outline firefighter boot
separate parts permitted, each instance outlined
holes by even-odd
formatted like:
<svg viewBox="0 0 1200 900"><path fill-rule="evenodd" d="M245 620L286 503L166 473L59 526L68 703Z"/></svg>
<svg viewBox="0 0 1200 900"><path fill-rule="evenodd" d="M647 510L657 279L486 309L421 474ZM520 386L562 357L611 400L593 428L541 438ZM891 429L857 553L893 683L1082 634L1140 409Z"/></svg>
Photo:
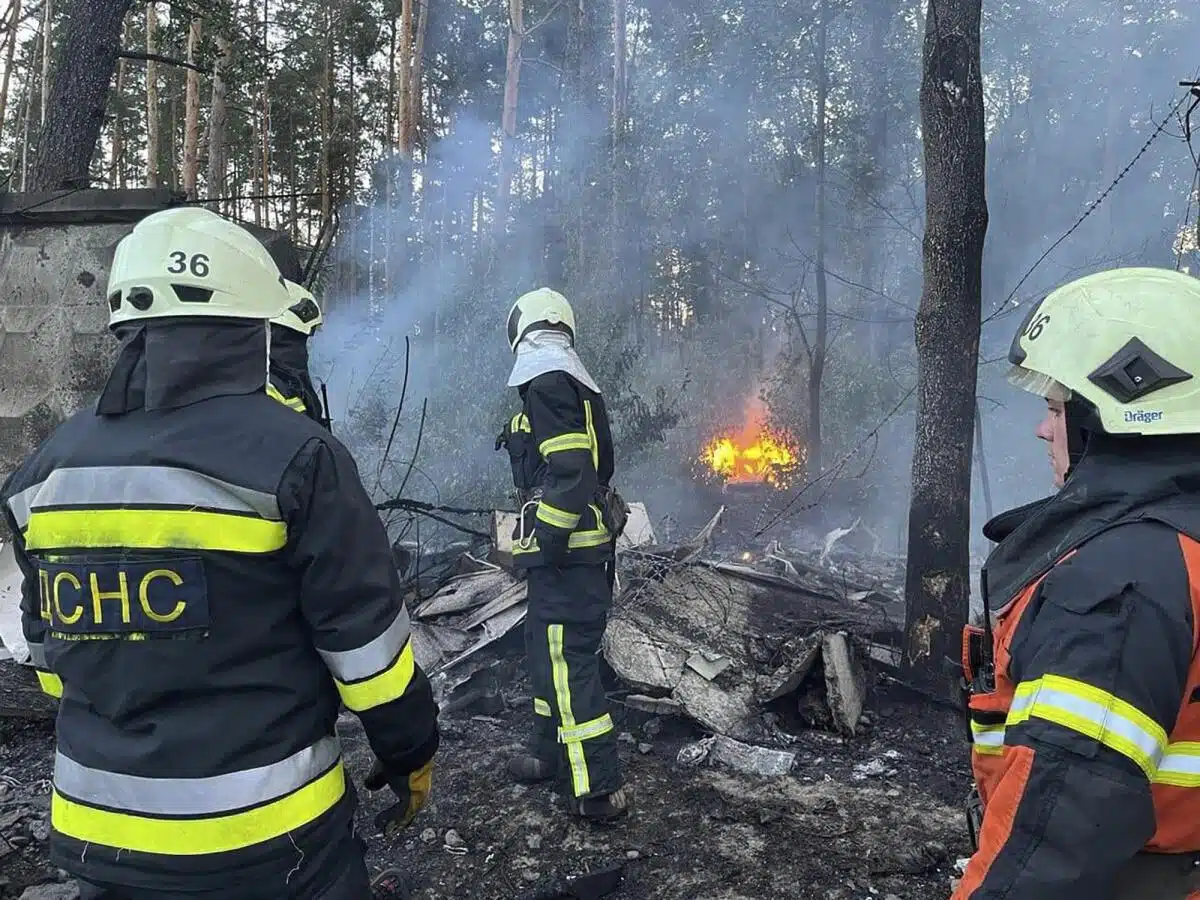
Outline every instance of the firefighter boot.
<svg viewBox="0 0 1200 900"><path fill-rule="evenodd" d="M557 765L530 753L523 753L510 759L508 763L509 774L518 782L529 784L545 782L553 780L557 773Z"/></svg>
<svg viewBox="0 0 1200 900"><path fill-rule="evenodd" d="M577 811L580 816L591 821L600 822L611 822L628 814L631 807L630 796L626 788L622 787L611 793L582 799L577 801Z"/></svg>

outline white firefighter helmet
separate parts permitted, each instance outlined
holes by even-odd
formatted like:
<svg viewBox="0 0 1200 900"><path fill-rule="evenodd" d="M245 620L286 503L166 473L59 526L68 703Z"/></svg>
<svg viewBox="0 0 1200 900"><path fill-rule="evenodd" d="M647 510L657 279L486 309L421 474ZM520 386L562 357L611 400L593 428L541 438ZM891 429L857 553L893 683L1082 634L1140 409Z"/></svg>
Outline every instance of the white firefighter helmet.
<svg viewBox="0 0 1200 900"><path fill-rule="evenodd" d="M1041 396L1063 401L1078 397L1093 406L1103 431L1112 434L1166 435L1200 433L1200 380L1193 377L1200 366L1200 280L1170 269L1124 268L1106 271L1075 280L1053 291L1029 312L1013 340L1009 351L1010 383Z"/></svg>
<svg viewBox="0 0 1200 900"><path fill-rule="evenodd" d="M520 340L525 334L539 325L565 329L574 344L576 332L576 323L572 308L563 295L549 288L539 288L518 298L510 310L507 322L507 334L511 349L515 353Z"/></svg>
<svg viewBox="0 0 1200 900"><path fill-rule="evenodd" d="M244 228L207 209L189 206L170 209L147 216L118 244L110 272L107 292L111 327L127 321L179 317L212 317L269 320L280 314L291 302L278 267L262 243Z"/></svg>
<svg viewBox="0 0 1200 900"><path fill-rule="evenodd" d="M302 285L285 279L285 283L291 302L282 314L272 319L272 323L300 333L307 338L312 336L323 325L323 316L321 308L310 291Z"/></svg>

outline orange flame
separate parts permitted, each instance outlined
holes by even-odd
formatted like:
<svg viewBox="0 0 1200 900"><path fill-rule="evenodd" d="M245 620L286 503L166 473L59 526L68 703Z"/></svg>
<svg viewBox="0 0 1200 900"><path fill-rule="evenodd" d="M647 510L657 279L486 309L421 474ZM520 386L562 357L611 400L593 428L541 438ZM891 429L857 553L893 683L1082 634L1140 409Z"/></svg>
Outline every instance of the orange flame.
<svg viewBox="0 0 1200 900"><path fill-rule="evenodd" d="M727 483L765 483L778 487L786 487L791 475L803 461L803 454L796 441L783 432L766 428L759 421L753 421L736 434L719 435L710 440L701 452L701 460L710 473L721 478Z"/></svg>

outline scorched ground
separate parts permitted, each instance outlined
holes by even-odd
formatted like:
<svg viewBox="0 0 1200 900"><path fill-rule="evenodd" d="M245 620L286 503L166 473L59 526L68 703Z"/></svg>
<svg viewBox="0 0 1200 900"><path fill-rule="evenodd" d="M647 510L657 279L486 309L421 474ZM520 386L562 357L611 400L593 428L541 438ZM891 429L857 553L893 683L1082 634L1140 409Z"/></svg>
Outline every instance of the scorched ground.
<svg viewBox="0 0 1200 900"><path fill-rule="evenodd" d="M516 680L504 692L506 709L491 717L446 716L432 802L409 830L393 839L370 836L372 866L402 865L412 872L417 900L529 900L558 879L622 863L624 880L612 900L773 900L777 898L916 900L947 897L955 860L968 854L961 805L969 777L961 724L955 712L911 697L897 687L876 681L870 693L869 726L861 736L845 740L815 729L799 734L799 763L791 776L755 778L708 766L688 768L676 762L678 750L703 735L681 719L652 717L618 707L623 759L637 804L631 820L605 829L569 818L563 797L546 788L527 788L508 783L501 761L519 745L528 723L528 693ZM45 860L53 732L50 724L0 718L0 897L32 900L73 896ZM342 728L350 768L357 783L369 767L369 749L351 719ZM361 821L365 829L387 798L364 794Z"/></svg>

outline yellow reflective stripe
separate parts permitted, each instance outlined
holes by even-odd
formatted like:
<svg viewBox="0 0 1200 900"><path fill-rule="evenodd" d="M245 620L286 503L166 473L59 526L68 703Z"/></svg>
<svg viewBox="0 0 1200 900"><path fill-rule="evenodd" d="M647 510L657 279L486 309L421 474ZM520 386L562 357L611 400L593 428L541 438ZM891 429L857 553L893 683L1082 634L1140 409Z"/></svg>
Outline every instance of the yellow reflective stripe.
<svg viewBox="0 0 1200 900"><path fill-rule="evenodd" d="M1003 753L1005 730L1005 723L984 725L971 720L970 724L973 740L973 748L976 752L987 755L999 755Z"/></svg>
<svg viewBox="0 0 1200 900"><path fill-rule="evenodd" d="M33 511L24 537L27 549L99 548L201 550L252 553L270 553L283 548L287 541L287 528L283 522L265 520L254 516L196 510L126 509L73 509L69 510Z"/></svg>
<svg viewBox="0 0 1200 900"><path fill-rule="evenodd" d="M531 426L528 417L523 413L519 413L510 419L509 428L510 432L522 432L531 433Z"/></svg>
<svg viewBox="0 0 1200 900"><path fill-rule="evenodd" d="M539 452L544 458L548 458L551 453L573 450L582 450L587 451L591 450L592 445L588 434L582 433L568 433L544 440L539 446Z"/></svg>
<svg viewBox="0 0 1200 900"><path fill-rule="evenodd" d="M614 727L610 714L606 713L601 716L570 728L563 727L558 730L558 739L560 743L580 742L599 737L612 731Z"/></svg>
<svg viewBox="0 0 1200 900"><path fill-rule="evenodd" d="M569 672L563 649L563 625L548 625L549 652L557 705L563 729L573 729L576 724L573 713L569 682ZM580 797L590 793L590 777L584 751L581 743L576 739L565 744L571 772L574 795Z"/></svg>
<svg viewBox="0 0 1200 900"><path fill-rule="evenodd" d="M301 397L286 397L277 389L272 384L268 383L266 389L268 396L291 409L302 413L306 411L306 406Z"/></svg>
<svg viewBox="0 0 1200 900"><path fill-rule="evenodd" d="M1078 680L1048 673L1037 680L1018 684L1006 723L1007 727L1014 727L1034 717L1068 728L1095 740L1130 759L1152 779L1167 748L1168 738L1164 729L1151 718L1127 702L1106 691Z"/></svg>
<svg viewBox="0 0 1200 900"><path fill-rule="evenodd" d="M581 514L574 514L550 505L545 500L541 500L538 505L535 518L554 527L566 530L572 530L578 525L581 518Z"/></svg>
<svg viewBox="0 0 1200 900"><path fill-rule="evenodd" d="M549 703L545 700L541 698L534 698L533 701L534 711L536 715L547 717L552 717L552 710Z"/></svg>
<svg viewBox="0 0 1200 900"><path fill-rule="evenodd" d="M1200 742L1176 742L1169 745L1156 773L1152 779L1153 783L1170 786L1194 788L1200 787Z"/></svg>
<svg viewBox="0 0 1200 900"><path fill-rule="evenodd" d="M415 662L410 639L395 660L389 667L379 674L357 682L347 683L335 679L335 684L344 704L353 712L362 712L399 698L405 693L415 673Z"/></svg>
<svg viewBox="0 0 1200 900"><path fill-rule="evenodd" d="M589 503L589 509L593 514L596 528L576 531L569 536L568 543L569 549L583 549L605 545L610 542L611 536L604 524L602 514L597 506Z"/></svg>
<svg viewBox="0 0 1200 900"><path fill-rule="evenodd" d="M52 797L51 824L57 832L79 841L130 851L173 856L189 856L233 851L282 836L313 821L333 807L345 794L345 777L341 760L328 772L304 787L281 799L238 813L207 818L182 819L161 818L108 811L80 804L54 790Z"/></svg>
<svg viewBox="0 0 1200 900"><path fill-rule="evenodd" d="M37 678L42 691L49 696L61 699L63 691L63 685L60 677L52 672L37 670Z"/></svg>
<svg viewBox="0 0 1200 900"><path fill-rule="evenodd" d="M586 432L589 440L589 444L592 454L593 465L598 473L599 467L599 446L594 427L592 404L590 400L584 400L584 405L586 425Z"/></svg>

